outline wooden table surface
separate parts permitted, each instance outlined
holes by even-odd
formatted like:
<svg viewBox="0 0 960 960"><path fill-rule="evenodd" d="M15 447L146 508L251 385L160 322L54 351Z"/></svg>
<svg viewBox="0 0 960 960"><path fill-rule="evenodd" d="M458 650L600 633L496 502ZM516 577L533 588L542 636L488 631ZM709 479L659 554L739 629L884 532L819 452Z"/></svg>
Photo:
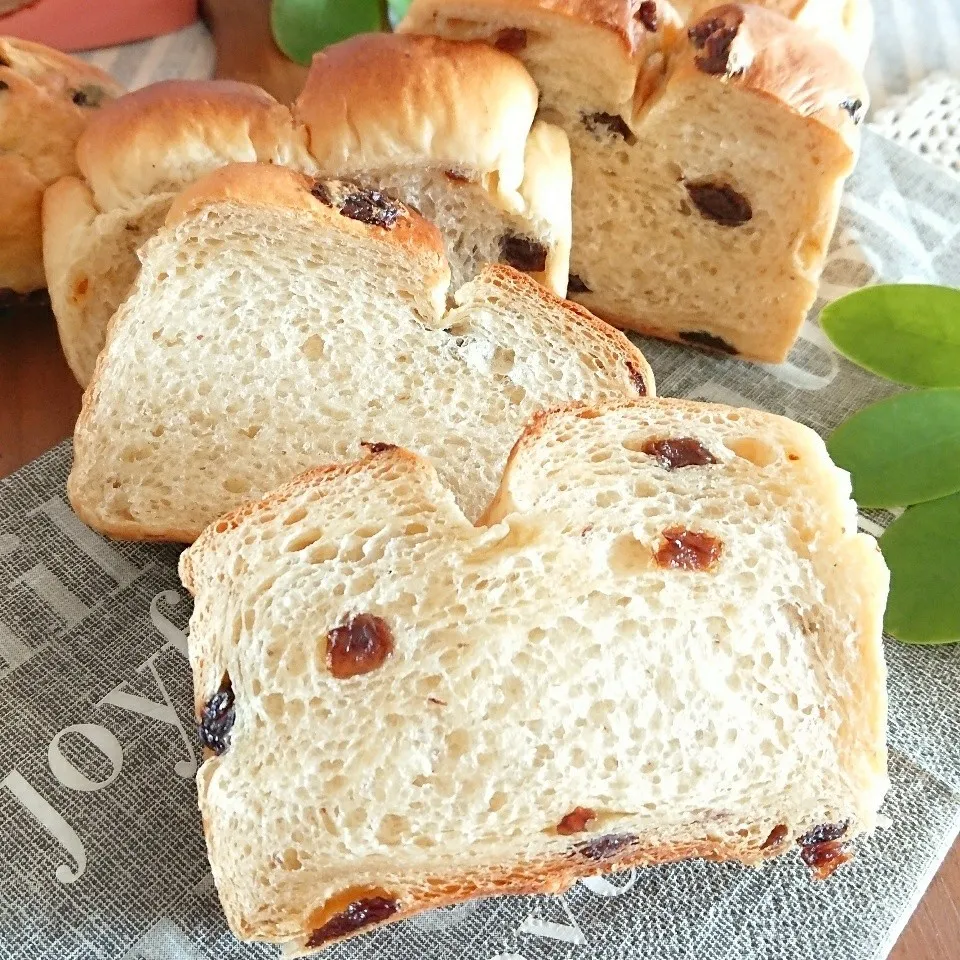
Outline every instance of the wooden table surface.
<svg viewBox="0 0 960 960"><path fill-rule="evenodd" d="M0 318L0 477L9 474L70 434L80 405L81 392L73 380L59 350L53 319L46 310L34 310ZM892 954L890 960L960 960L960 845L958 841L927 893Z"/></svg>

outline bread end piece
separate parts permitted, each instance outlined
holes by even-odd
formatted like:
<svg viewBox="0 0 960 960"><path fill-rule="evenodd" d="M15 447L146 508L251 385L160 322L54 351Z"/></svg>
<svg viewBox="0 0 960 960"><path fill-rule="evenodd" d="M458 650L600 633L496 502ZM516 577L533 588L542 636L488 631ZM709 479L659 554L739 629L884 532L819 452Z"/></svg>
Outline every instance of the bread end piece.
<svg viewBox="0 0 960 960"><path fill-rule="evenodd" d="M0 290L24 294L46 286L43 264L41 207L44 189L58 178L76 173L75 147L82 130L107 100L122 93L122 88L107 74L97 68L40 44L0 35Z"/></svg>
<svg viewBox="0 0 960 960"><path fill-rule="evenodd" d="M77 162L102 212L131 204L150 194L174 191L196 180L214 168L234 162L269 162L310 172L316 168L307 151L305 134L295 127L289 110L253 84L222 80L170 80L156 83L121 97L102 111L77 145Z"/></svg>
<svg viewBox="0 0 960 960"><path fill-rule="evenodd" d="M294 112L308 132L310 148L322 172L348 177L389 168L433 164L471 173L480 178L507 208L519 209L519 191L524 178L524 148L537 107L537 88L524 67L516 59L481 43L462 44L438 38L391 34L360 35L317 54Z"/></svg>

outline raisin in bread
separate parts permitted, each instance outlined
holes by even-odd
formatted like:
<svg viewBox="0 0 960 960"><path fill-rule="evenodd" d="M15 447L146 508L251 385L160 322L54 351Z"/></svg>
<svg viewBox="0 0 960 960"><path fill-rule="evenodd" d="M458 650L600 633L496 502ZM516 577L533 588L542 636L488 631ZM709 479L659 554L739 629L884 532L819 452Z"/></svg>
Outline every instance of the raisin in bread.
<svg viewBox="0 0 960 960"><path fill-rule="evenodd" d="M429 37L376 34L353 38L316 55L295 111L309 132L311 151L322 175L344 177L385 192L410 205L439 227L446 242L454 289L473 278L486 262L505 262L531 275L562 297L566 291L569 264L571 168L566 135L555 126L534 120L539 92L526 70L517 60L482 43L462 44Z"/></svg>
<svg viewBox="0 0 960 960"><path fill-rule="evenodd" d="M746 5L725 5L681 30L662 4L645 20L631 18L629 3L559 5L547 2L507 5L489 0L416 0L403 27L465 39L483 37L512 47L541 87L543 114L563 126L570 139L574 171L571 297L621 327L771 362L785 358L812 303L838 211L842 186L855 162L866 95L860 75L831 45L776 12ZM599 15L600 6L623 16Z"/></svg>
<svg viewBox="0 0 960 960"><path fill-rule="evenodd" d="M873 828L886 786L886 692L880 628L888 576L874 540L858 533L848 477L832 465L821 440L808 429L769 414L679 401L649 401L554 412L534 418L512 453L499 494L483 524L473 526L428 461L393 447L354 463L317 469L210 526L181 559L181 577L197 600L190 627L196 710L208 756L196 776L212 871L231 927L240 938L282 942L294 956L383 921L480 895L558 891L586 874L694 857L757 864L800 847L805 861L824 876L850 856L843 842Z"/></svg>
<svg viewBox="0 0 960 960"><path fill-rule="evenodd" d="M75 148L78 138L105 101L122 93L122 88L103 71L42 45L0 35L0 302L14 302L19 296L46 287L42 251L41 207L44 188L60 177L76 173Z"/></svg>
<svg viewBox="0 0 960 960"><path fill-rule="evenodd" d="M856 66L862 69L866 62L873 37L873 12L870 0L760 0L757 5L776 11L804 26L815 31L835 46ZM695 20L716 6L716 0L674 0L673 5L685 20Z"/></svg>
<svg viewBox="0 0 960 960"><path fill-rule="evenodd" d="M318 181L278 166L238 165L222 169L181 194L160 233L142 250L143 267L132 294L115 316L77 425L68 494L80 517L97 530L120 537L193 540L206 524L244 499L258 496L314 464L356 458L364 442L398 441L433 458L467 515L476 516L485 507L522 423L533 411L559 402L634 397L653 390L653 376L639 351L621 334L509 267L492 265L456 293L457 306L445 311L449 274L438 230L404 205L346 182Z"/></svg>
<svg viewBox="0 0 960 960"><path fill-rule="evenodd" d="M255 86L229 81L173 81L159 83L124 96L105 108L80 139L76 153L81 176L66 178L50 188L44 203L44 251L51 299L65 356L77 380L85 386L89 381L111 317L127 294L139 270L138 248L161 227L177 192L218 167L237 161L261 161L289 165L309 172L313 167L306 150L305 139L294 127L289 111Z"/></svg>

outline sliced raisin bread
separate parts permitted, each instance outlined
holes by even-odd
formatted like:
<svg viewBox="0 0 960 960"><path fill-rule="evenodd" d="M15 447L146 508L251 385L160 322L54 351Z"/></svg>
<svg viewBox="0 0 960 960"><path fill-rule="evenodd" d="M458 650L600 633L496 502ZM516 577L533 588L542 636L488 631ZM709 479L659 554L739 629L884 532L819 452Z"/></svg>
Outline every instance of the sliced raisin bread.
<svg viewBox="0 0 960 960"><path fill-rule="evenodd" d="M162 231L142 250L143 267L131 295L116 314L78 421L68 493L80 517L97 530L120 537L193 540L208 523L246 498L258 496L310 466L358 457L363 443L399 442L432 458L468 516L477 516L489 500L522 422L536 410L559 402L633 397L654 391L653 377L643 357L624 336L510 267L492 265L456 294L457 306L445 311L449 274L437 228L397 202L345 182L318 181L278 166L238 165L223 168L179 196Z"/></svg>
<svg viewBox="0 0 960 960"><path fill-rule="evenodd" d="M858 533L848 477L832 465L821 440L804 427L765 413L675 401L650 401L555 412L535 418L512 453L499 494L484 523L472 526L430 462L397 448L382 449L351 465L320 468L211 525L181 560L181 577L197 601L190 628L196 708L208 757L198 772L199 799L213 874L230 926L240 938L276 941L297 956L373 925L476 896L562 890L583 875L692 857L759 863L795 849L823 877L851 855L844 842L874 827L886 786L886 692L880 628L888 576L874 540Z"/></svg>
<svg viewBox="0 0 960 960"><path fill-rule="evenodd" d="M784 360L813 301L838 210L843 181L855 162L866 95L860 75L831 45L776 12L747 5L725 5L681 30L667 4L634 9L628 2L562 5L546 1L507 5L489 0L416 0L403 28L464 39L484 38L511 48L528 67L542 92L542 114L563 126L570 139L574 167L573 234L570 296L621 327L767 361Z"/></svg>
<svg viewBox="0 0 960 960"><path fill-rule="evenodd" d="M41 208L44 189L57 178L76 173L75 146L83 130L105 101L122 93L122 88L105 72L46 46L0 35L0 308L46 286L43 262Z"/></svg>
<svg viewBox="0 0 960 960"><path fill-rule="evenodd" d="M534 120L539 92L526 70L515 58L480 43L462 44L429 37L377 34L357 37L317 54L294 112L308 130L310 148L322 175L343 177L384 192L412 206L439 227L444 237L454 290L474 277L485 263L504 262L533 276L558 295L566 294L571 240L571 168L567 137L558 127Z"/></svg>
<svg viewBox="0 0 960 960"><path fill-rule="evenodd" d="M88 383L104 341L108 321L127 294L139 270L138 248L160 228L177 192L207 173L230 162L259 161L289 165L307 171L313 170L302 133L296 132L289 111L256 86L228 81L173 81L159 83L124 96L105 108L80 139L76 153L81 176L64 179L50 188L44 202L44 251L51 299L66 359L81 386Z"/></svg>

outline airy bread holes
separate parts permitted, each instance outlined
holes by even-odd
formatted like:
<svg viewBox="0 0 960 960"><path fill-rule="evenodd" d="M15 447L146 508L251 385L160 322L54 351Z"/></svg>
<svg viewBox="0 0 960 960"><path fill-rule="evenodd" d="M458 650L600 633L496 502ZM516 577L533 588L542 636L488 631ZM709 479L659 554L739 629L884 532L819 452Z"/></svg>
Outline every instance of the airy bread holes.
<svg viewBox="0 0 960 960"><path fill-rule="evenodd" d="M724 445L739 458L744 459L761 468L769 467L779 459L778 451L766 442L755 437L743 437L725 441Z"/></svg>
<svg viewBox="0 0 960 960"><path fill-rule="evenodd" d="M323 538L324 532L319 529L308 529L289 540L285 545L284 550L288 553L294 553L302 551L313 545Z"/></svg>
<svg viewBox="0 0 960 960"><path fill-rule="evenodd" d="M301 344L300 349L301 353L309 360L314 361L322 359L324 355L325 345L323 338L317 334L314 334L309 337Z"/></svg>

